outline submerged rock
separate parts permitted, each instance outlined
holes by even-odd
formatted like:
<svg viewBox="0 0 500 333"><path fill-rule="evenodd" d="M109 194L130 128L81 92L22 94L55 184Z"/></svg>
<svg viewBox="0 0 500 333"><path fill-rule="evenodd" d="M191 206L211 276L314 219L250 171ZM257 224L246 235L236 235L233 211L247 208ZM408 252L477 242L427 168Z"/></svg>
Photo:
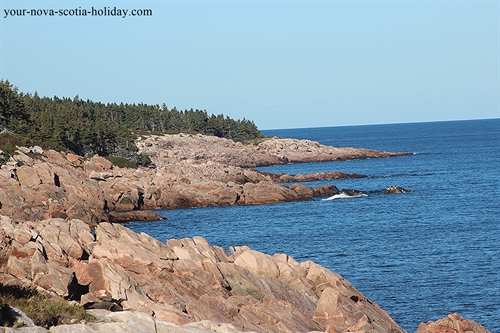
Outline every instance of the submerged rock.
<svg viewBox="0 0 500 333"><path fill-rule="evenodd" d="M364 194L361 191L353 189L343 189L339 192L347 196L353 196L353 197L357 196L361 196Z"/></svg>
<svg viewBox="0 0 500 333"><path fill-rule="evenodd" d="M413 191L409 190L408 190L404 188L396 186L386 186L386 192L389 194L393 194L408 193Z"/></svg>

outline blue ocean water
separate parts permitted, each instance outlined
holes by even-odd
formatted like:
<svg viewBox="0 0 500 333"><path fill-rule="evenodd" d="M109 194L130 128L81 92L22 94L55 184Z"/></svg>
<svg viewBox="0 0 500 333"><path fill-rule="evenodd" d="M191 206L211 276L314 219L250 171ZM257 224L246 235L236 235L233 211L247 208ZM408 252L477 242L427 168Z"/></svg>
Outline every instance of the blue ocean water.
<svg viewBox="0 0 500 333"><path fill-rule="evenodd" d="M334 162L291 164L259 168L268 171L294 174L324 171L337 171L366 174L369 178L304 183L310 185L331 183L340 188L353 188L363 191L367 196L326 201L321 198L312 201L253 206L217 207L158 211L167 220L151 222L133 222L126 225L137 232L145 232L162 241L171 238L203 236L212 244L224 247L244 245L269 254L286 253L299 261L312 260L342 275L359 290L382 307L408 332L414 332L422 321L436 320L454 312L478 322L494 333L500 331L500 119L485 120L295 129L264 131L265 135L315 140L323 144L341 147L359 147L390 151L407 151L415 154L401 157ZM389 185L397 185L415 191L407 194L389 195L383 190Z"/></svg>

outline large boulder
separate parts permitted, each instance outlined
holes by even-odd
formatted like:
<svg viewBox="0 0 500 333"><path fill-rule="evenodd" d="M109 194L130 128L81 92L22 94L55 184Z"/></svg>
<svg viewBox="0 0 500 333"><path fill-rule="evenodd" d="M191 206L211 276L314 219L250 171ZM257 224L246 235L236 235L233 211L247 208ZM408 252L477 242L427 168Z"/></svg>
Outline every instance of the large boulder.
<svg viewBox="0 0 500 333"><path fill-rule="evenodd" d="M288 201L294 201L300 199L299 195L293 190L287 187L277 184L273 182L266 181L262 181L256 184L250 183L246 183L243 187L243 192L242 196L239 201L239 203L251 205L253 204L272 203Z"/></svg>
<svg viewBox="0 0 500 333"><path fill-rule="evenodd" d="M84 170L89 173L93 172L91 171L98 172L103 172L108 170L112 170L113 166L112 162L98 155L94 155L90 160L84 163Z"/></svg>
<svg viewBox="0 0 500 333"><path fill-rule="evenodd" d="M249 249L238 255L234 262L237 265L245 268L249 270L253 273L257 275L264 275L272 277L278 277L280 273L278 266L271 256Z"/></svg>
<svg viewBox="0 0 500 333"><path fill-rule="evenodd" d="M20 184L29 187L33 187L37 185L41 184L41 181L35 170L31 167L27 165L24 165L17 168L16 173L17 178Z"/></svg>

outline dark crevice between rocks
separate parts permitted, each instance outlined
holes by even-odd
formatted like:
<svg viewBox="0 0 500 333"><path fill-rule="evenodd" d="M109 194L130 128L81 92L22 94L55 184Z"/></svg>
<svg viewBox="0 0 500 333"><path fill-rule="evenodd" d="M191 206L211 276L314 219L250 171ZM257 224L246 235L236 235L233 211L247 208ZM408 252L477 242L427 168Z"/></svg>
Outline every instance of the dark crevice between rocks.
<svg viewBox="0 0 500 333"><path fill-rule="evenodd" d="M144 206L144 192L140 191L138 191L138 200L137 207L134 208L138 210L143 206Z"/></svg>
<svg viewBox="0 0 500 333"><path fill-rule="evenodd" d="M47 262L48 260L48 256L44 246L42 246L41 253L43 257ZM35 239L35 240L42 237L40 235L39 236L38 234L36 238Z"/></svg>
<svg viewBox="0 0 500 333"><path fill-rule="evenodd" d="M102 309L107 310L112 312L116 312L123 311L123 310L122 306L114 302L104 301L100 302L90 302L83 305L83 306L85 310L92 309Z"/></svg>
<svg viewBox="0 0 500 333"><path fill-rule="evenodd" d="M73 279L72 280L68 286L68 292L69 294L68 299L74 301L80 301L82 295L89 293L89 286L87 285L83 285L79 284L75 275L73 275Z"/></svg>
<svg viewBox="0 0 500 333"><path fill-rule="evenodd" d="M59 177L55 172L54 175L54 183L56 187L60 187L61 185L60 186L60 181Z"/></svg>
<svg viewBox="0 0 500 333"><path fill-rule="evenodd" d="M351 300L355 302L358 302L359 299L358 296L354 295L350 297Z"/></svg>
<svg viewBox="0 0 500 333"><path fill-rule="evenodd" d="M83 252L81 257L80 258L81 261L88 261L90 256L89 253L88 253L84 250L81 251Z"/></svg>

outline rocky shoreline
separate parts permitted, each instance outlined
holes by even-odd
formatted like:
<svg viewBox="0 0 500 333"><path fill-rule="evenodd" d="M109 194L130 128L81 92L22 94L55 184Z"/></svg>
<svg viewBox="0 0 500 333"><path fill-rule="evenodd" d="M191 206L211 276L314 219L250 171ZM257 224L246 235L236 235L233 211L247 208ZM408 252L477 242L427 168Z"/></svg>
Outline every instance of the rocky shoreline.
<svg viewBox="0 0 500 333"><path fill-rule="evenodd" d="M310 261L299 263L285 254L269 255L255 251L245 246L230 249L230 254L220 247L212 246L202 237L168 240L163 243L143 233L138 234L119 224L101 223L92 230L89 225L78 219L53 218L36 222L18 222L0 215L0 257L2 261L0 268L0 284L36 288L81 304L95 314L98 321L74 326L64 325L52 327L50 332L226 332L230 333L245 332L373 332L401 333L405 332L384 310L363 295L341 276ZM416 333L489 333L481 325L454 314L435 323L421 324ZM41 328L32 331L25 327L22 332L47 332Z"/></svg>
<svg viewBox="0 0 500 333"><path fill-rule="evenodd" d="M143 233L138 234L115 222L159 218L149 209L268 203L311 199L315 196L329 196L342 192L332 185L311 188L298 183L287 186L281 184L321 179L356 178L364 176L333 172L304 175L276 175L247 168L274 164L401 156L409 153L389 153L363 149L327 147L311 141L273 138L256 145L247 145L214 137L180 134L180 135L144 137L137 141L139 152L149 154L154 164L153 168L121 169L98 155L87 160L76 155L23 147L0 171L0 284L32 288L81 304L96 316L96 322L51 327L49 332L227 332L349 332L392 333L405 332L384 310L363 295L341 276L311 261L299 263L285 254L264 254L243 246L227 250L210 244L201 237L159 241ZM482 325L453 314L441 320L420 325L416 333L489 333ZM27 327L18 329L6 328L5 332L48 332L45 328ZM387 187L388 193L406 193L401 187Z"/></svg>
<svg viewBox="0 0 500 333"><path fill-rule="evenodd" d="M231 205L247 205L304 200L310 200L316 196L326 196L340 193L335 186L319 186L313 189L300 184L288 186L280 184L324 179L357 178L365 176L338 172L319 173L304 175L276 175L246 168L267 165L296 162L338 160L400 156L408 153L389 153L363 149L327 147L313 141L286 139L271 139L256 145L246 145L226 139L201 135L173 135L143 137L136 142L140 152L150 156L154 167L133 169L119 168L106 159L97 155L87 160L74 154L57 152L52 150L44 151L37 147L21 148L0 171L0 213L21 220L39 220L53 217L66 218L77 218L94 225L103 221L115 221L155 219L160 218L144 210ZM113 212L133 212L127 214Z"/></svg>

